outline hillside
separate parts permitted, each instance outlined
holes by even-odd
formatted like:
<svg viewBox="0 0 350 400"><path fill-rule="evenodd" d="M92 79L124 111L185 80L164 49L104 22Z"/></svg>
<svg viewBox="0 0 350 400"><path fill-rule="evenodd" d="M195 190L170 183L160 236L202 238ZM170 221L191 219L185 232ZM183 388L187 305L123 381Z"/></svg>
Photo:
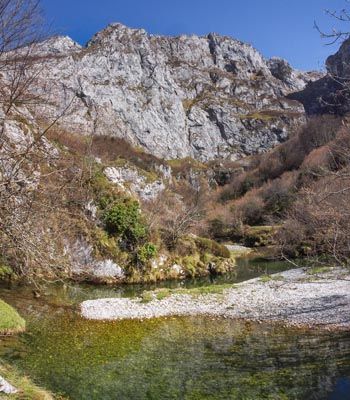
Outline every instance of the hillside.
<svg viewBox="0 0 350 400"><path fill-rule="evenodd" d="M134 30L119 24L112 24L94 36L85 48L66 37L55 37L39 43L30 52L28 71L21 90L5 115L2 133L3 141L1 164L4 182L1 188L2 202L1 235L2 275L29 276L33 279L68 277L99 282L129 282L150 281L206 275L209 267L217 273L224 273L234 268L235 263L226 247L217 242L225 240L255 247L274 245L279 255L284 239L280 229L291 217L294 205L303 200L303 192L312 189L312 183L345 167L343 162L331 162L333 144L339 142L347 133L345 120L332 117L307 121L303 106L289 96L299 96L311 86L330 77L315 73L303 73L293 70L286 61L276 58L267 61L251 46L230 38L212 34L206 37L184 36L174 38L148 35L144 30ZM320 246L309 242L311 233L305 233L305 238L288 250L288 255L317 254ZM27 47L9 54L9 62L16 64L26 59ZM4 87L12 94L12 70L2 76Z"/></svg>

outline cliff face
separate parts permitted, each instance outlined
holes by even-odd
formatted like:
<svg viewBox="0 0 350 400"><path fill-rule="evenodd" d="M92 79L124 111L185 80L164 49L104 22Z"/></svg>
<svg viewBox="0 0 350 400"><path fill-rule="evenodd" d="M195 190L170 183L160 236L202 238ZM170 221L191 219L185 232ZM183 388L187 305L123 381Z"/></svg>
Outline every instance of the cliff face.
<svg viewBox="0 0 350 400"><path fill-rule="evenodd" d="M206 37L189 36L165 37L148 35L144 30L128 28L120 24L112 24L92 38L85 48L66 37L56 37L41 44L39 54L53 60L46 66L37 90L51 93L51 99L45 106L45 110L39 107L36 111L38 115L54 115L57 110L74 101L59 122L62 128L83 134L109 135L121 137L155 155L165 159L191 157L204 161L220 157L233 159L265 150L286 139L290 131L304 119L304 110L301 104L284 96L300 89L314 76L293 71L285 61L278 59L267 61L251 46L228 37L211 34Z"/></svg>
<svg viewBox="0 0 350 400"><path fill-rule="evenodd" d="M326 64L327 74L320 79L311 82L301 91L293 93L288 96L290 99L299 101L304 105L306 113L310 115L330 114L343 115L350 111L350 39L346 39L342 44L337 52L326 59Z"/></svg>

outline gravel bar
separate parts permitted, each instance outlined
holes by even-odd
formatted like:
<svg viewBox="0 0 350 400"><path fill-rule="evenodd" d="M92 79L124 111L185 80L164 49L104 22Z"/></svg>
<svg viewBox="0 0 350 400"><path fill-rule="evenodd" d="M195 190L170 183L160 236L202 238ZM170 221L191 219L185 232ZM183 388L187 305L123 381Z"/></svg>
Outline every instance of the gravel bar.
<svg viewBox="0 0 350 400"><path fill-rule="evenodd" d="M266 279L257 278L235 285L231 288L224 290L223 295L201 295L196 297L185 294L174 294L162 300L154 300L148 303L143 303L141 299L115 298L84 301L81 305L81 314L85 319L100 320L143 319L173 316L188 316L205 315L218 317L235 318L257 321L278 321L291 325L337 329L350 329L350 272L338 269L332 269L328 272L318 275L310 275L303 269L295 269L271 276Z"/></svg>

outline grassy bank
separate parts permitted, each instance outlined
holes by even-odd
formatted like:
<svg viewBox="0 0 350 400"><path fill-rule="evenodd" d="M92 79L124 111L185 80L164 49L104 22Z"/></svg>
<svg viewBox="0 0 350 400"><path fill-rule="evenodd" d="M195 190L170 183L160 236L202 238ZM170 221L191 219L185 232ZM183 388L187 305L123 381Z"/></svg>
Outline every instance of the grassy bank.
<svg viewBox="0 0 350 400"><path fill-rule="evenodd" d="M0 375L16 388L18 389L18 393L10 395L0 394L0 399L23 400L63 400L63 398L59 397L55 397L50 393L34 384L28 377L22 375L14 368L0 363Z"/></svg>
<svg viewBox="0 0 350 400"><path fill-rule="evenodd" d="M0 335L5 335L19 333L25 331L25 322L23 318L19 315L15 309L1 300L0 301Z"/></svg>

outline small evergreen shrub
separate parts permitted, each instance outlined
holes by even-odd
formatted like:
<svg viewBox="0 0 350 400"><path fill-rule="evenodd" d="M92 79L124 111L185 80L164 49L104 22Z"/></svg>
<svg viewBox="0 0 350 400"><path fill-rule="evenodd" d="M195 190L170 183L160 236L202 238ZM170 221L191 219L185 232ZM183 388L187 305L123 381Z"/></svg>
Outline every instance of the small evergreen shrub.
<svg viewBox="0 0 350 400"><path fill-rule="evenodd" d="M144 245L140 247L138 251L137 256L138 261L142 263L142 264L146 264L147 262L157 256L157 248L155 244L151 243L145 243Z"/></svg>
<svg viewBox="0 0 350 400"><path fill-rule="evenodd" d="M0 281L9 279L14 276L14 272L10 266L0 264Z"/></svg>
<svg viewBox="0 0 350 400"><path fill-rule="evenodd" d="M126 243L127 247L133 247L146 237L147 232L146 227L142 218L139 203L135 200L129 199L125 199L120 201L116 201L105 210L102 217L106 230L110 235L119 237Z"/></svg>

